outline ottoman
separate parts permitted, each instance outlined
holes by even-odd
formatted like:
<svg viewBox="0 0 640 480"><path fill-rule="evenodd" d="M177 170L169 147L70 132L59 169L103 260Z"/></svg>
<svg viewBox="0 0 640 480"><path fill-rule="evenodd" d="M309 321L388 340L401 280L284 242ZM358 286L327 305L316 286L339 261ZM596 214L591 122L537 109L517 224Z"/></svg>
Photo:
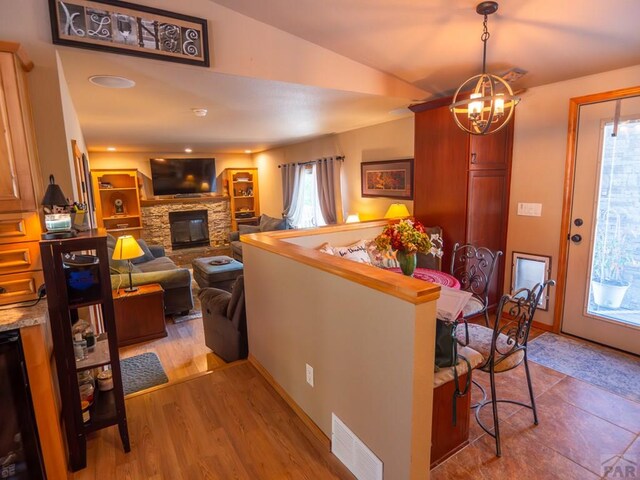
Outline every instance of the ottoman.
<svg viewBox="0 0 640 480"><path fill-rule="evenodd" d="M192 263L193 271L193 275L200 288L211 287L230 291L233 284L238 276L242 275L243 271L243 264L227 256L214 256L195 259Z"/></svg>

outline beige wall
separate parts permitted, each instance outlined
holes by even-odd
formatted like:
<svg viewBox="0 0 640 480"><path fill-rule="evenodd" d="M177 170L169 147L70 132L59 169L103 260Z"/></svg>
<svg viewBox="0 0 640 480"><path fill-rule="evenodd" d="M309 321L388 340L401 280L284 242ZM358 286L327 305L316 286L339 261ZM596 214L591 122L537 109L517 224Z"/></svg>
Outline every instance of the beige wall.
<svg viewBox="0 0 640 480"><path fill-rule="evenodd" d="M158 152L147 153L117 152L100 152L92 151L90 158L90 169L105 169L134 168L140 171L144 177L144 195L151 197L153 193L150 180L151 176L149 158L215 158L216 169L216 173L219 177L223 170L227 168L244 168L253 167L254 163L249 154L237 154L203 153L193 154ZM218 193L222 193L221 187L218 181ZM260 189L262 194L262 180L260 177Z"/></svg>
<svg viewBox="0 0 640 480"><path fill-rule="evenodd" d="M640 85L640 65L632 67L533 88L524 93L516 114L506 260L505 291L510 291L511 275L511 256L513 251L552 256L552 279L557 277L559 247L564 240L560 238L562 201L567 139L569 98ZM543 203L542 217L516 216L518 202ZM555 292L552 288L549 310L536 312L536 320L549 325L553 324L553 312L555 305Z"/></svg>
<svg viewBox="0 0 640 480"><path fill-rule="evenodd" d="M433 372L435 321L435 302L414 304L339 276L245 243L243 247L248 321L249 351L327 436L331 437L331 414L335 413L383 462L385 478L392 479L428 478ZM305 363L314 368L314 387L309 386L305 379ZM331 235L317 240L333 240Z"/></svg>
<svg viewBox="0 0 640 480"><path fill-rule="evenodd" d="M343 214L359 213L362 220L382 218L390 204L399 201L385 198L361 198L360 167L361 162L407 158L413 158L414 146L414 120L412 116L393 121L327 136L301 143L262 152L253 156L260 173L261 187L260 201L263 212L275 216L280 216L282 212L282 196L280 171L277 166L283 163L310 161L324 156L345 155L345 160L342 169ZM413 201L404 201L411 212L413 207Z"/></svg>

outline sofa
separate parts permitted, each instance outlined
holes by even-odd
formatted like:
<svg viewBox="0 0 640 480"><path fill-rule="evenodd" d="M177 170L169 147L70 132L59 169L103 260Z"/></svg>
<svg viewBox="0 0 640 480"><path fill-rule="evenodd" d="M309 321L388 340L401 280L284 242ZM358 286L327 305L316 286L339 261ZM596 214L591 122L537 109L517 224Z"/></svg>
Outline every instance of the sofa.
<svg viewBox="0 0 640 480"><path fill-rule="evenodd" d="M132 260L132 279L134 286L156 283L160 284L164 290L164 300L165 314L186 314L194 307L192 291L191 273L188 269L178 267L170 258L166 257L164 247L160 246L148 246L144 240L138 238L138 242L144 253L141 257ZM124 261L111 259L117 240L112 235L108 235L107 244L111 273L112 288L125 288L129 285L128 270L128 263Z"/></svg>
<svg viewBox="0 0 640 480"><path fill-rule="evenodd" d="M282 230L286 229L286 220L272 217L262 214L258 225L239 225L237 232L231 232L229 237L232 256L235 260L242 262L242 243L240 240L240 235L253 233L257 233L269 231Z"/></svg>

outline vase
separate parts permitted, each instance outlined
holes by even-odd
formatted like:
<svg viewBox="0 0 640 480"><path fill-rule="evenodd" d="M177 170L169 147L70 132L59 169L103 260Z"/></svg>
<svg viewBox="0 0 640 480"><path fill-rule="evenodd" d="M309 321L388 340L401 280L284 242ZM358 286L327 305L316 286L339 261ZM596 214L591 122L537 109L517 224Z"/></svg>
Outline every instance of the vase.
<svg viewBox="0 0 640 480"><path fill-rule="evenodd" d="M408 253L404 251L398 250L396 257L400 266L402 273L407 276L413 276L414 271L416 267L417 260L417 256L415 252Z"/></svg>

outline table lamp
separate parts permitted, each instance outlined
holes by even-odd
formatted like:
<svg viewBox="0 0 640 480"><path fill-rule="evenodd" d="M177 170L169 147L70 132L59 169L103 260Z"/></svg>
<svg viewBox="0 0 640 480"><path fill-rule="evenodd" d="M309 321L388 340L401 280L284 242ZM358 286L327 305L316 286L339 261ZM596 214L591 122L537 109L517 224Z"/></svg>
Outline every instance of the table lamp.
<svg viewBox="0 0 640 480"><path fill-rule="evenodd" d="M360 218L358 213L354 213L356 214L352 214L348 215L345 223L356 223L360 222Z"/></svg>
<svg viewBox="0 0 640 480"><path fill-rule="evenodd" d="M384 217L388 219L392 218L409 217L410 214L406 205L401 203L395 203L391 204Z"/></svg>
<svg viewBox="0 0 640 480"><path fill-rule="evenodd" d="M44 197L42 198L41 205L45 207L45 226L48 231L42 234L42 238L47 240L74 237L76 233L71 230L72 225L70 213L54 213L54 207L67 206L67 201L59 185L55 184L55 178L50 174L49 181Z"/></svg>
<svg viewBox="0 0 640 480"><path fill-rule="evenodd" d="M143 256L144 252L139 245L136 239L130 235L119 236L117 240L112 259L117 260L128 260L129 288L123 290L128 293L137 291L139 289L133 286L132 281L132 266L131 259L137 258Z"/></svg>

